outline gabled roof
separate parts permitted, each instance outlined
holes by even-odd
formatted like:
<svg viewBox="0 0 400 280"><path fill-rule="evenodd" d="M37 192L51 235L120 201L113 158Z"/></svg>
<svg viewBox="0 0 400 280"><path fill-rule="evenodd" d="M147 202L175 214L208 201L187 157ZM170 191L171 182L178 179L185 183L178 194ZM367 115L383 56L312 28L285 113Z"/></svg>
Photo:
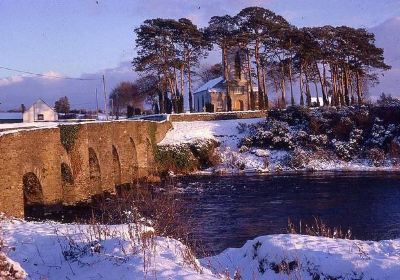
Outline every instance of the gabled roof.
<svg viewBox="0 0 400 280"><path fill-rule="evenodd" d="M224 79L221 75L221 77L219 77L209 81L196 90L195 93L205 91L212 91L218 88L216 86L223 81L224 81Z"/></svg>
<svg viewBox="0 0 400 280"><path fill-rule="evenodd" d="M40 101L50 108L51 110L55 112L54 108L48 105L43 99L40 98L34 102L26 111L30 110L34 105Z"/></svg>

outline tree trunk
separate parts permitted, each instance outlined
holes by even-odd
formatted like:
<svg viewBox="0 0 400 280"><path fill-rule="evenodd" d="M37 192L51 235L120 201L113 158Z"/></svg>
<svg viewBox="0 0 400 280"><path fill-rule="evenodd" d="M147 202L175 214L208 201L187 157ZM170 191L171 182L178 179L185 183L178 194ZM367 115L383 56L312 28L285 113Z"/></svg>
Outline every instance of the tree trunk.
<svg viewBox="0 0 400 280"><path fill-rule="evenodd" d="M304 106L303 88L303 81L302 68L302 64L300 64L300 73L299 77L300 87L300 106Z"/></svg>
<svg viewBox="0 0 400 280"><path fill-rule="evenodd" d="M345 95L345 101L347 106L351 105L350 104L350 100L349 87L349 75L348 70L346 67L344 70L344 79Z"/></svg>
<svg viewBox="0 0 400 280"><path fill-rule="evenodd" d="M314 82L314 84L316 92L317 103L317 107L320 107L321 105L319 98L319 95L318 86L316 82Z"/></svg>
<svg viewBox="0 0 400 280"><path fill-rule="evenodd" d="M311 107L312 103L311 98L311 94L309 86L309 81L308 76L306 71L305 76L305 78L306 82L305 80L306 90L306 102L308 107Z"/></svg>
<svg viewBox="0 0 400 280"><path fill-rule="evenodd" d="M290 84L291 100L291 106L294 106L295 104L295 102L293 92L292 76L292 59L290 59L289 70L289 76Z"/></svg>
<svg viewBox="0 0 400 280"><path fill-rule="evenodd" d="M281 89L282 93L281 100L284 107L286 107L286 88L285 83L286 83L284 70L284 66L282 64L281 69L281 76L282 74L281 81Z"/></svg>
<svg viewBox="0 0 400 280"><path fill-rule="evenodd" d="M323 92L324 106L329 106L330 104L328 96L328 90L326 74L326 67L325 62L322 63L323 69L323 84L324 82Z"/></svg>
<svg viewBox="0 0 400 280"><path fill-rule="evenodd" d="M361 105L362 105L363 101L362 103L362 92L361 79L359 71L356 71L356 76L357 90L358 104Z"/></svg>
<svg viewBox="0 0 400 280"><path fill-rule="evenodd" d="M325 86L325 77L324 77L322 76L317 62L315 62L315 65L318 75L321 86L323 100L323 104L324 106L328 106L328 102L329 103L326 95ZM323 75L325 76L325 68L323 65Z"/></svg>
<svg viewBox="0 0 400 280"><path fill-rule="evenodd" d="M160 91L158 95L159 97L159 109L161 114L167 113L166 112L165 103L164 96L163 92Z"/></svg>
<svg viewBox="0 0 400 280"><path fill-rule="evenodd" d="M226 88L226 111L231 111L231 102L229 92L229 72L227 60L227 47L225 46L224 45L222 49L223 61L224 69L224 73Z"/></svg>
<svg viewBox="0 0 400 280"><path fill-rule="evenodd" d="M339 102L338 101L337 90L336 77L336 73L335 68L332 64L331 66L331 79L333 95L332 98L332 102L333 106L338 106Z"/></svg>
<svg viewBox="0 0 400 280"><path fill-rule="evenodd" d="M269 107L269 100L267 87L266 82L266 74L265 74L266 72L263 67L262 71L262 75L263 81L262 79L263 85L263 87L265 99L264 101L265 107L267 110Z"/></svg>
<svg viewBox="0 0 400 280"><path fill-rule="evenodd" d="M262 78L260 68L261 66L259 54L259 44L260 44L258 40L256 40L255 47L255 51L256 69L257 75L258 91L258 95L259 109L262 110L264 109L264 95L262 87Z"/></svg>
<svg viewBox="0 0 400 280"><path fill-rule="evenodd" d="M248 105L250 110L254 110L255 108L255 104L253 87L251 73L250 51L247 47L246 51L247 61L248 83L248 89L249 87L248 94Z"/></svg>
<svg viewBox="0 0 400 280"><path fill-rule="evenodd" d="M190 112L193 112L193 103L192 86L191 69L190 63L189 61L187 65L188 75L188 87L189 105Z"/></svg>
<svg viewBox="0 0 400 280"><path fill-rule="evenodd" d="M180 89L179 108L180 106L179 110L181 114L182 113L184 112L184 63L181 67L180 72Z"/></svg>

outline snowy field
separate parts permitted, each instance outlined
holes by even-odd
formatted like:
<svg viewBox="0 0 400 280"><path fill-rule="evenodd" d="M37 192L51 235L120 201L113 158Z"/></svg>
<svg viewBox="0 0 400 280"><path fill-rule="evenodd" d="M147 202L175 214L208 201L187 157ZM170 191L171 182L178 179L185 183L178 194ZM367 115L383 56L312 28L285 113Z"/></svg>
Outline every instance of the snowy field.
<svg viewBox="0 0 400 280"><path fill-rule="evenodd" d="M284 164L285 159L288 155L287 151L263 149L258 149L254 148L248 151L240 152L238 145L241 138L246 136L246 132L239 132L238 127L239 123L248 125L263 121L263 117L254 119L225 120L213 121L174 122L173 127L159 145L171 145L183 143L188 143L198 139L213 139L220 143L220 147L217 150L221 159L221 165L198 173L225 173L254 172L263 173L281 171L294 171ZM390 165L378 167L372 166L367 162L362 160L356 160L348 162L336 159L332 160L311 159L304 170L323 171L394 171L399 169Z"/></svg>
<svg viewBox="0 0 400 280"><path fill-rule="evenodd" d="M3 234L8 247L13 249L9 251L9 257L15 262L19 263L30 279L121 279L190 279L199 280L216 279L215 275L205 268L198 269L200 266L197 262L197 270L194 264L184 262L184 258L187 248L178 241L167 238L151 236L151 228L141 228L139 235L137 230L130 229L128 225L112 226L64 225L53 223L36 223L17 220L3 222Z"/></svg>
<svg viewBox="0 0 400 280"><path fill-rule="evenodd" d="M189 279L197 280L218 279L342 279L399 279L400 271L400 240L375 242L335 239L297 235L273 235L260 237L249 241L241 248L228 249L218 255L198 260L188 258L186 247L178 241L169 238L136 236L134 231L128 225L116 226L63 225L55 223L36 223L17 220L3 222L3 234L9 250L9 256L14 262L16 270L20 264L21 275L26 274L29 279ZM150 232L151 228L143 229L143 232Z"/></svg>

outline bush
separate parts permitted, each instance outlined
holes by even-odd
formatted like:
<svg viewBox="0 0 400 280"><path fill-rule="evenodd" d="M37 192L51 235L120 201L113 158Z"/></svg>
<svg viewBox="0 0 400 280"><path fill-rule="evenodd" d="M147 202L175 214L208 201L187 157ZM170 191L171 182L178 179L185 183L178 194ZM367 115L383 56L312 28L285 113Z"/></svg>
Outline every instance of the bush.
<svg viewBox="0 0 400 280"><path fill-rule="evenodd" d="M372 128L370 138L368 142L370 145L382 148L386 145L390 143L390 141L394 138L395 132L398 132L398 128L397 126L393 124L389 124L389 125L385 127L382 120L378 118L376 118Z"/></svg>
<svg viewBox="0 0 400 280"><path fill-rule="evenodd" d="M372 164L377 167L382 165L384 162L385 158L385 154L383 150L379 148L372 148L367 151L367 158L371 160Z"/></svg>
<svg viewBox="0 0 400 280"><path fill-rule="evenodd" d="M14 267L14 266L6 255L6 246L3 237L2 229L0 223L0 279L5 280L14 280L25 279L25 272L21 271L19 267ZM2 217L0 212L0 222L2 222L3 217Z"/></svg>
<svg viewBox="0 0 400 280"><path fill-rule="evenodd" d="M351 145L347 142L337 141L333 141L333 144L335 152L338 157L343 160L348 161L352 160L353 156L354 156L355 152L352 145Z"/></svg>
<svg viewBox="0 0 400 280"><path fill-rule="evenodd" d="M328 136L324 134L320 134L322 135L310 135L309 138L309 142L310 146L313 150L317 150L321 147L325 147L328 143Z"/></svg>
<svg viewBox="0 0 400 280"><path fill-rule="evenodd" d="M219 143L217 141L210 139L207 140L198 140L190 144L190 149L192 153L197 160L200 168L206 168L214 166L219 163L219 159L214 150L218 147Z"/></svg>
<svg viewBox="0 0 400 280"><path fill-rule="evenodd" d="M274 109L269 112L266 121L256 124L247 126L243 124L238 125L238 131L244 135L239 144L240 151L245 152L255 148L279 150L293 150L300 148L307 152L325 150L330 157L326 160L334 160L338 158L344 160L349 161L355 158L363 158L370 159L370 155L363 150L374 148L379 148L383 153L374 152L376 158L390 156L394 158L400 158L400 107L364 106L333 108L335 107L323 107L312 109L293 106L286 109ZM380 160L376 160L375 164L380 164Z"/></svg>
<svg viewBox="0 0 400 280"><path fill-rule="evenodd" d="M249 136L243 138L239 146L253 146L261 148L281 149L288 150L293 148L294 144L292 140L292 136L289 130L288 124L284 122L271 120L251 127L249 134Z"/></svg>
<svg viewBox="0 0 400 280"><path fill-rule="evenodd" d="M155 157L158 169L159 172L163 175L171 171L175 173L186 174L197 170L214 166L219 163L219 159L215 152L216 147L218 147L218 142L211 140L198 140L192 143L186 143L177 145L159 146L156 148Z"/></svg>
<svg viewBox="0 0 400 280"><path fill-rule="evenodd" d="M350 133L352 131L354 124L354 122L348 117L342 117L338 123L334 126L332 130L334 137L335 138L339 140L346 141L349 139Z"/></svg>
<svg viewBox="0 0 400 280"><path fill-rule="evenodd" d="M288 163L289 167L293 168L294 169L301 169L305 168L309 161L309 156L305 151L300 148L296 148L292 153L289 158L289 162Z"/></svg>
<svg viewBox="0 0 400 280"><path fill-rule="evenodd" d="M317 217L313 217L313 220L309 223L305 223L300 221L298 229L290 219L288 221L288 225L287 232L290 234L303 234L313 236L317 236L330 238L347 239L352 239L352 234L350 228L345 232L342 231L341 227L334 227L332 228L325 224L321 219Z"/></svg>
<svg viewBox="0 0 400 280"><path fill-rule="evenodd" d="M397 136L390 142L389 149L389 153L392 157L397 158L400 156L400 137L398 136Z"/></svg>
<svg viewBox="0 0 400 280"><path fill-rule="evenodd" d="M166 146L161 146L157 147L155 154L155 158L159 172L162 174L164 174L170 171L178 173L187 173L197 170L198 163L196 159L191 152L190 147L186 144L180 144L182 145Z"/></svg>

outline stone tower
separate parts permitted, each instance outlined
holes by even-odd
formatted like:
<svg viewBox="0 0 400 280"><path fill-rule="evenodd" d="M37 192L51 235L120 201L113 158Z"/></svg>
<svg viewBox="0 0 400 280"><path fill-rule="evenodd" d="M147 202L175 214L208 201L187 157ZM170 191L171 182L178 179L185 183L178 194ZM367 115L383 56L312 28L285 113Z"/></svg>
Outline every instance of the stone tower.
<svg viewBox="0 0 400 280"><path fill-rule="evenodd" d="M238 47L234 47L229 50L227 56L228 78L227 84L230 98L231 98L231 106L233 111L238 111L249 110L249 89L250 84L248 80L248 65L246 52Z"/></svg>

